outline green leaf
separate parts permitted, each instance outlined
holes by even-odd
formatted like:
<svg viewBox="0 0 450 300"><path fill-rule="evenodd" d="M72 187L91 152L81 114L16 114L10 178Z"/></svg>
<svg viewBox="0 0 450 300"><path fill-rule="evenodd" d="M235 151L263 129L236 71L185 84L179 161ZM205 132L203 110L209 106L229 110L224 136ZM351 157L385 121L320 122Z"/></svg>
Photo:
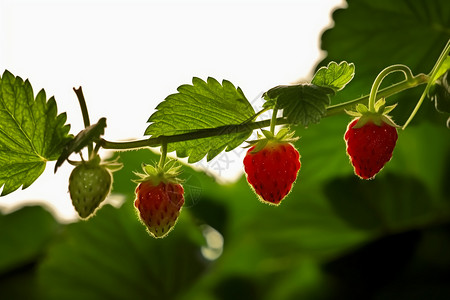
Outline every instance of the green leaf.
<svg viewBox="0 0 450 300"><path fill-rule="evenodd" d="M28 300L41 299L37 295L38 290L35 279L35 274L36 266L42 259L51 243L52 239L56 237L60 231L61 227L50 213L42 207L38 206L27 206L5 215L0 214L0 279L1 299L30 299Z"/></svg>
<svg viewBox="0 0 450 300"><path fill-rule="evenodd" d="M196 239L202 240L201 234L185 212L181 215L176 230L163 240L155 240L148 236L144 226L137 219L134 207L129 203L125 203L119 210L108 205L104 206L95 217L85 222L80 222L68 225L62 237L53 243L38 270L38 280L43 299L174 299L184 291L189 289L192 285L205 270L208 265L199 255L200 245Z"/></svg>
<svg viewBox="0 0 450 300"><path fill-rule="evenodd" d="M313 84L324 87L328 87L336 92L342 89L353 79L355 72L355 67L353 63L347 63L346 61L342 61L339 65L334 61L325 66L321 67L315 74L311 82Z"/></svg>
<svg viewBox="0 0 450 300"><path fill-rule="evenodd" d="M194 76L192 85L183 85L178 88L178 93L170 95L156 107L157 111L151 115L148 122L152 123L147 128L145 135L159 136L178 135L204 129L214 128L231 124L236 125L248 121L255 113L253 109L240 88L236 88L231 82L224 80L221 84L213 78L209 77L206 82ZM226 134L218 136L168 144L168 152L176 151L178 157L189 157L189 163L200 161L206 154L209 161L224 150L229 151L237 147L249 137L252 130L243 132Z"/></svg>
<svg viewBox="0 0 450 300"><path fill-rule="evenodd" d="M276 101L277 108L283 109L283 117L286 117L289 122L295 124L301 124L305 127L312 123L319 123L322 117L325 116L327 107L330 103L330 94L334 91L329 88L318 86L314 84L300 84L296 85L285 85L277 86L264 93L263 98L273 104L275 99Z"/></svg>
<svg viewBox="0 0 450 300"><path fill-rule="evenodd" d="M56 233L58 229L58 224L51 214L43 208L39 206L29 206L5 215L0 214L0 239L3 243L0 243L0 275L6 274L16 269L24 266L37 259L44 252L46 247L51 239Z"/></svg>
<svg viewBox="0 0 450 300"><path fill-rule="evenodd" d="M443 212L441 207L432 209L432 197L429 193L425 185L419 180L411 176L400 176L389 173L387 173L376 180L370 181L361 180L355 176L334 179L325 186L325 193L336 212L353 227L374 230L389 230L394 231L409 228L420 227L422 222L432 217L436 218Z"/></svg>
<svg viewBox="0 0 450 300"><path fill-rule="evenodd" d="M53 97L47 100L44 90L40 91L34 99L32 87L28 80L24 82L20 77L16 77L6 70L0 80L0 187L3 185L2 196L17 190L21 185L23 189L29 186L38 178L45 168L47 161L56 160L59 156L64 146L71 138L68 134L70 126L65 124L66 120L65 113L57 115L57 105Z"/></svg>
<svg viewBox="0 0 450 300"><path fill-rule="evenodd" d="M104 134L104 130L106 127L106 118L100 118L98 122L86 128L78 133L76 137L67 144L66 145L63 150L55 165L55 172L72 153L77 153L81 151L85 147L94 142L99 142L100 136Z"/></svg>
<svg viewBox="0 0 450 300"><path fill-rule="evenodd" d="M344 9L336 9L333 14L334 27L325 31L322 36L321 49L327 52L327 56L318 66L325 66L331 61L340 61L344 59L352 62L358 67L358 74L347 87L333 97L333 104L345 102L369 94L373 82L377 74L387 66L395 64L403 64L409 66L414 74L429 73L449 39L448 28L450 28L450 7L447 0L418 0L414 1L406 0L391 1L387 0L374 1L370 0L347 0L348 7ZM419 88L406 91L386 99L388 105L398 101L398 107L393 113L393 117L400 125L408 118L416 103L410 99L418 99L423 89ZM404 80L404 75L399 73L387 77L383 82L383 87ZM425 118L438 122L436 116L432 110ZM421 116L416 116L415 122L419 121Z"/></svg>

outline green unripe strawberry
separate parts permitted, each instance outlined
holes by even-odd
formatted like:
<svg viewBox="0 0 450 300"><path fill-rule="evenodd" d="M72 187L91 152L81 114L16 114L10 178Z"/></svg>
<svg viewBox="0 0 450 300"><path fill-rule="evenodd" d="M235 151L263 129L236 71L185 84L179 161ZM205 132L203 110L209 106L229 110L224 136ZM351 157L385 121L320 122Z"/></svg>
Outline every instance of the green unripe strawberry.
<svg viewBox="0 0 450 300"><path fill-rule="evenodd" d="M69 179L69 190L73 206L81 218L86 218L90 217L109 194L112 182L112 176L109 170L105 167L94 161L95 162L84 162L74 168Z"/></svg>

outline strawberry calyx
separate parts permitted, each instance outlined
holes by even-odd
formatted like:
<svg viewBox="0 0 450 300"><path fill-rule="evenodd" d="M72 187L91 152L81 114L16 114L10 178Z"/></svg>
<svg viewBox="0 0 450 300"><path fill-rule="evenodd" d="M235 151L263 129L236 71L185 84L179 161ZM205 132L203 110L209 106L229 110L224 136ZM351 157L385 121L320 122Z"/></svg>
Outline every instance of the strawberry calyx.
<svg viewBox="0 0 450 300"><path fill-rule="evenodd" d="M275 136L271 131L265 130L261 130L263 135L257 133L258 138L257 140L247 141L248 145L245 147L250 147L255 146L255 148L250 152L254 153L258 152L267 146L275 146L284 143L292 143L298 140L300 138L294 136L295 132L288 129L290 128L281 128Z"/></svg>
<svg viewBox="0 0 450 300"><path fill-rule="evenodd" d="M388 114L390 112L395 108L397 104L389 106L385 106L386 102L384 98L382 98L376 102L374 106L374 110L372 112L365 104L358 104L356 107L356 111L346 111L347 114L354 117L359 118L358 122L352 127L356 129L362 127L368 123L373 123L378 126L382 126L383 122L395 128L399 128L400 126L396 124Z"/></svg>
<svg viewBox="0 0 450 300"><path fill-rule="evenodd" d="M149 181L155 186L159 185L161 182L166 183L182 183L182 180L178 178L181 172L181 164L177 163L177 161L173 159L169 159L168 161L164 163L162 167L157 164L156 165L146 164L142 164L142 168L144 173L140 173L134 172L139 178L133 181L137 183L145 182Z"/></svg>
<svg viewBox="0 0 450 300"><path fill-rule="evenodd" d="M79 161L68 160L69 163L74 166L84 165L90 167L97 167L99 166L104 167L110 171L113 172L120 170L123 166L123 164L119 162L119 158L109 161L102 161L100 156L96 154L90 158L90 159L86 161L82 159L83 160Z"/></svg>
<svg viewBox="0 0 450 300"><path fill-rule="evenodd" d="M85 165L89 167L97 167L99 166L104 167L112 172L118 171L118 170L122 169L123 165L123 164L118 161L118 158L115 159L110 161L102 161L99 155L97 154L96 154L87 161L84 160L80 161L76 161L68 160L69 163L74 166Z"/></svg>

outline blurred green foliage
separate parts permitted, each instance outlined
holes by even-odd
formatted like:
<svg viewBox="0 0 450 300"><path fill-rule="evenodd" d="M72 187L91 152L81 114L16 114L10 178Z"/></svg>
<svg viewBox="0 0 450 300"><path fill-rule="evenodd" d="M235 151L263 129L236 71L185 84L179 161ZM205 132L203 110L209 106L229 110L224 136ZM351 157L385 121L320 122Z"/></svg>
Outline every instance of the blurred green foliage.
<svg viewBox="0 0 450 300"><path fill-rule="evenodd" d="M240 299L450 299L450 187L450 133L431 103L424 103L420 116L404 131L399 132L399 140L392 159L374 181L363 181L354 176L346 154L343 136L349 117L337 116L323 119L320 124L296 130L301 138L296 144L302 156L302 167L292 192L280 207L272 207L259 202L243 177L234 184L221 185L213 178L188 166L184 167L186 203L176 228L165 239L155 240L147 234L133 207L135 185L133 171L139 170L141 163L151 163L159 158L149 150L119 153L125 168L114 174L113 193L124 196L125 201L119 209L106 204L91 220L66 225L58 224L48 212L39 207L27 207L7 215L0 215L0 299L203 299L207 300ZM448 1L388 1L350 0L347 8L334 12L335 27L325 32L322 39L322 46L329 55L319 66L331 60L355 62L356 78L332 102L346 100L368 93L372 81L380 70L391 63L406 63L416 72L428 72L450 35L450 5ZM399 124L410 111L405 102L415 104L420 87L416 91L405 93L412 100L406 101L396 97L401 103L396 109ZM206 250L217 254L215 259L207 259Z"/></svg>

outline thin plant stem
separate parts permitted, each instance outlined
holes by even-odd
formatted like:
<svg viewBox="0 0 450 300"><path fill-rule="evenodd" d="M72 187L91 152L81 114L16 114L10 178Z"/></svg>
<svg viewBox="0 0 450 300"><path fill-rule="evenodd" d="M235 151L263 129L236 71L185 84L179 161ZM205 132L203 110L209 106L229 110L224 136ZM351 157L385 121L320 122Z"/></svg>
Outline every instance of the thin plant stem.
<svg viewBox="0 0 450 300"><path fill-rule="evenodd" d="M275 106L273 108L273 112L270 124L270 131L274 136L275 134L275 127L277 122L277 118L278 108L276 103Z"/></svg>
<svg viewBox="0 0 450 300"><path fill-rule="evenodd" d="M167 143L163 142L161 146L161 155L158 166L159 166L160 169L163 169L167 155Z"/></svg>
<svg viewBox="0 0 450 300"><path fill-rule="evenodd" d="M446 45L440 56L429 75L430 80L427 83L427 85L415 107L413 111L406 122L405 123L402 128L404 130L412 120L418 111L430 89L432 85L435 81L438 78L435 78L437 75L441 66L442 66L449 55L450 51L450 40L449 40Z"/></svg>
<svg viewBox="0 0 450 300"><path fill-rule="evenodd" d="M381 98L386 98L392 95L396 94L400 92L426 83L429 81L429 77L424 74L418 74L410 81L404 81L397 83L385 88L378 91L375 97L375 101ZM369 99L369 95L368 95L342 103L336 105L332 105L327 108L326 117L331 116L342 113L346 110L350 110L357 104L361 103L365 103Z"/></svg>
<svg viewBox="0 0 450 300"><path fill-rule="evenodd" d="M369 95L369 99L368 106L369 112L375 113L375 107L376 97L379 87L380 86L383 79L388 75L394 72L399 72L397 71L403 72L406 78L405 80L407 84L408 83L414 80L414 77L410 69L406 65L402 65L398 64L399 65L393 65L386 68L380 72L374 81Z"/></svg>
<svg viewBox="0 0 450 300"><path fill-rule="evenodd" d="M86 103L82 89L81 85L78 89L74 88L73 89L76 94L80 107L82 114L84 124L85 128L89 127L90 125L90 121L87 107ZM88 146L88 150L89 158L90 159L93 153L93 145L91 142Z"/></svg>

